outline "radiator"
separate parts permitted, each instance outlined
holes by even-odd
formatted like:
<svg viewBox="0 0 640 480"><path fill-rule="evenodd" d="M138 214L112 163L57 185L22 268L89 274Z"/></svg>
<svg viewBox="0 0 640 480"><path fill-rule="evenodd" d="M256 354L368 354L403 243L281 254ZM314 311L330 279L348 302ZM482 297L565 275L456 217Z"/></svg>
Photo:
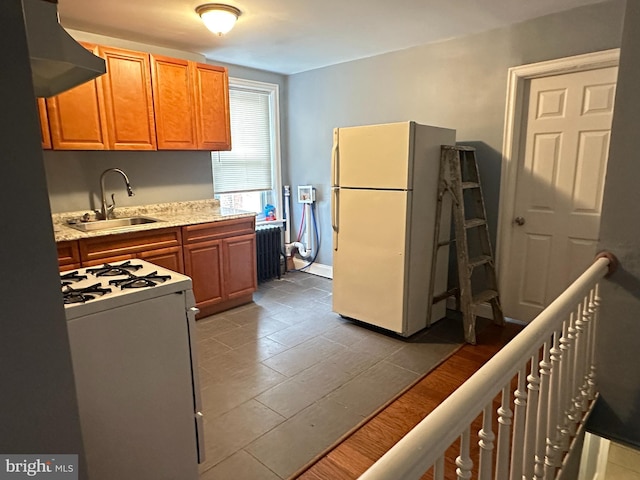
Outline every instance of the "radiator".
<svg viewBox="0 0 640 480"><path fill-rule="evenodd" d="M271 226L265 227L257 227L256 232L257 275L259 283L276 277L281 278L280 256L282 251L281 240L281 227Z"/></svg>

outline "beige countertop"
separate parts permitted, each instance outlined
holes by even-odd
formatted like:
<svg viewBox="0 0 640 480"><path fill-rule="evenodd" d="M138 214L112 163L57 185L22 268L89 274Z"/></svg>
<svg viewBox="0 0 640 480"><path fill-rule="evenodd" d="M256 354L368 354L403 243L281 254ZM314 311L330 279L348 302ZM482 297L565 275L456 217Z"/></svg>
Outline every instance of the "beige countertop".
<svg viewBox="0 0 640 480"><path fill-rule="evenodd" d="M151 217L160 221L154 223L97 231L86 232L80 231L68 226L67 221L71 219L79 219L87 212L91 213L91 219L95 218L93 212L87 211L57 213L52 215L55 238L56 242L142 231L189 225L255 216L256 213L220 207L218 200L207 200L167 203L130 207L116 207L114 218L121 218L139 216Z"/></svg>

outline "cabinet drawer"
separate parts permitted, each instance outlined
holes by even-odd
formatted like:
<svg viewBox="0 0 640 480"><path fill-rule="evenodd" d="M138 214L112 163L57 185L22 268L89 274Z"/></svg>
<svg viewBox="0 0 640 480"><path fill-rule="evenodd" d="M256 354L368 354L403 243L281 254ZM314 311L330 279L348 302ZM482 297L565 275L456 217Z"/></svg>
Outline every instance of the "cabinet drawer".
<svg viewBox="0 0 640 480"><path fill-rule="evenodd" d="M133 256L138 253L146 251L179 246L182 244L180 227L171 228L140 232L111 235L80 240L80 255L83 263L98 260L109 257L114 257Z"/></svg>
<svg viewBox="0 0 640 480"><path fill-rule="evenodd" d="M231 236L241 235L255 233L255 217L246 217L244 218L236 219L186 226L182 228L183 240L185 244L190 244L205 241L219 239Z"/></svg>

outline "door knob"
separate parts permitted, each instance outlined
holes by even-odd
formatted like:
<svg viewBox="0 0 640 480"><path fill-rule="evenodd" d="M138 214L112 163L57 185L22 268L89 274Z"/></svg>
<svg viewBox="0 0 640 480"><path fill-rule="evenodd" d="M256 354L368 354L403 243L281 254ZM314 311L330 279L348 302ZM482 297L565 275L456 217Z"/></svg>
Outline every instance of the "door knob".
<svg viewBox="0 0 640 480"><path fill-rule="evenodd" d="M514 220L517 225L521 226L525 224L525 219L523 217L519 216L514 219L516 220Z"/></svg>

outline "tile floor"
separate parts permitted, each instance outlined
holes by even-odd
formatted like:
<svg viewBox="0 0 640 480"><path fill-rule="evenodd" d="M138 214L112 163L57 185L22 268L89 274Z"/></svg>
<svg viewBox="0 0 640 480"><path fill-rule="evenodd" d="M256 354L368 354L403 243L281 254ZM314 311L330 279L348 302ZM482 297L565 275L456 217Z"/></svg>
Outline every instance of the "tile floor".
<svg viewBox="0 0 640 480"><path fill-rule="evenodd" d="M281 279L264 283L254 295L254 303L197 321L201 387L205 418L206 461L201 467L201 480L287 479L379 408L457 349L462 342L462 327L454 321L441 322L407 340L382 333L343 319L331 311L331 280L300 272L290 272Z"/></svg>

